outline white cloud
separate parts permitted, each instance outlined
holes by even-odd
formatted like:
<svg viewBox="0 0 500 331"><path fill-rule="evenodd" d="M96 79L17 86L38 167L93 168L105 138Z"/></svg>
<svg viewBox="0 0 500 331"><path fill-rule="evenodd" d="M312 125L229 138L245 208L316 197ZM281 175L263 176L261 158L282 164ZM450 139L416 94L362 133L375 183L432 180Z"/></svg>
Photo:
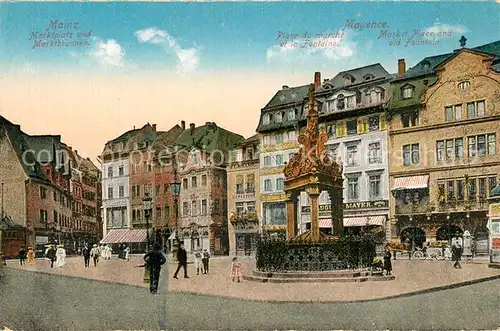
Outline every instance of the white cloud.
<svg viewBox="0 0 500 331"><path fill-rule="evenodd" d="M266 57L268 62L286 62L311 61L311 58L319 57L328 60L337 60L351 58L356 53L357 45L350 37L345 30L343 34L331 33L325 33L318 35L311 33L310 38L304 38L303 35L292 40L281 37L276 39L277 44L269 47L266 52Z"/></svg>
<svg viewBox="0 0 500 331"><path fill-rule="evenodd" d="M153 27L135 31L135 36L140 43L149 43L161 46L167 53L173 52L177 58L177 64L176 69L177 73L183 75L195 72L199 66L200 61L199 48L182 48L179 44L177 40L166 31Z"/></svg>
<svg viewBox="0 0 500 331"><path fill-rule="evenodd" d="M112 39L105 41L99 38L94 38L95 46L93 50L89 52L90 55L101 63L107 65L120 68L124 67L124 60L125 52L121 46L116 40Z"/></svg>
<svg viewBox="0 0 500 331"><path fill-rule="evenodd" d="M438 33L442 33L451 31L453 33L465 33L470 31L467 27L458 25L452 25L436 23L436 24L424 29L427 32L432 32L436 34Z"/></svg>

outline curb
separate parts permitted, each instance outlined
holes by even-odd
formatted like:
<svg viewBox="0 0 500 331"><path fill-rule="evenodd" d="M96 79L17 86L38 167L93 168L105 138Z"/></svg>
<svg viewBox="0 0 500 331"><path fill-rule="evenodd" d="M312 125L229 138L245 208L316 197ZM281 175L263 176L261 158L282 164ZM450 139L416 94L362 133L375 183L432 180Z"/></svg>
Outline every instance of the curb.
<svg viewBox="0 0 500 331"><path fill-rule="evenodd" d="M139 285L125 283L109 281L110 280L101 280L83 277L81 276L68 275L62 274L58 274L45 271L21 269L17 268L6 267L6 269L15 270L17 270L23 272L30 272L43 274L64 277L76 279L82 279L95 282L105 283L119 285L130 286L143 289L148 287Z"/></svg>
<svg viewBox="0 0 500 331"><path fill-rule="evenodd" d="M485 282L500 279L500 274L498 275L490 276L467 281L440 286L421 290L372 299L348 300L338 301L340 300L324 301L315 301L293 300L283 301L285 300L274 300L252 299L235 297L224 295L218 295L201 293L189 291L185 291L169 290L170 293L187 294L200 297L211 297L252 302L270 303L277 304L287 304L291 303L296 304L346 304L361 303L374 302L409 297L452 289Z"/></svg>

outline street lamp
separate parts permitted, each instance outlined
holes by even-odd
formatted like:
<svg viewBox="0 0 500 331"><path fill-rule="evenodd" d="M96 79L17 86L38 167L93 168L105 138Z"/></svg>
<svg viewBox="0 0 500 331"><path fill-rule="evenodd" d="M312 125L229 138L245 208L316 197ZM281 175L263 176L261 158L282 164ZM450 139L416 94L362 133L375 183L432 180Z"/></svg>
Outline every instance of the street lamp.
<svg viewBox="0 0 500 331"><path fill-rule="evenodd" d="M146 193L144 198L143 201L143 210L146 221L147 239L147 251L151 250L150 249L150 243L149 224L149 218L151 217L152 207L152 199L149 195L149 193Z"/></svg>
<svg viewBox="0 0 500 331"><path fill-rule="evenodd" d="M174 182L171 184L172 196L174 200L174 212L175 230L174 228L175 234L175 238L173 246L173 258L175 262L177 258L177 252L179 245L179 239L178 231L179 233L178 220L178 201L180 193L181 188L181 184L177 177L177 173L175 170L174 178Z"/></svg>

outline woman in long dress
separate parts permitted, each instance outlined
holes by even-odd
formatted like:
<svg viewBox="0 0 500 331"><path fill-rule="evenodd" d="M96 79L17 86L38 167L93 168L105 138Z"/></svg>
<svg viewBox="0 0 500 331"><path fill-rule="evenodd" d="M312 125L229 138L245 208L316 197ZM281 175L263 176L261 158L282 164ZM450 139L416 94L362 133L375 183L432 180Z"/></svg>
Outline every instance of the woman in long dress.
<svg viewBox="0 0 500 331"><path fill-rule="evenodd" d="M27 256L28 264L32 265L35 264L36 260L35 259L35 255L34 251L32 247L28 247L28 248Z"/></svg>
<svg viewBox="0 0 500 331"><path fill-rule="evenodd" d="M242 281L240 280L242 275L241 268L241 263L239 262L237 257L233 257L231 265L231 269L230 276L230 278L231 276L233 283L236 277L238 282L238 283Z"/></svg>
<svg viewBox="0 0 500 331"><path fill-rule="evenodd" d="M58 247L56 251L56 266L60 268L61 268L64 266L65 262L66 252L63 245L58 245Z"/></svg>
<svg viewBox="0 0 500 331"><path fill-rule="evenodd" d="M130 257L130 248L127 246L124 251L125 251L125 254L124 259L128 261L129 261Z"/></svg>

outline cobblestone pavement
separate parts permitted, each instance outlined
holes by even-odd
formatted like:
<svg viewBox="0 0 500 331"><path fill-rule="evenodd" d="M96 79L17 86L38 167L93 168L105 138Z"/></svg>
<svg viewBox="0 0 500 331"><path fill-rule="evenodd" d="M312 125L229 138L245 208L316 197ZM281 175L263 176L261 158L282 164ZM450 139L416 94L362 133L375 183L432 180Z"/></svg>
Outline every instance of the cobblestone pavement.
<svg viewBox="0 0 500 331"><path fill-rule="evenodd" d="M242 280L242 283L232 282L229 276L230 258L213 258L210 262L210 275L197 275L193 264L188 264L189 279L182 278L182 270L179 279L171 279L176 268L175 264L169 263L164 271L161 281L167 287L169 292L185 292L233 298L252 300L279 301L304 301L317 302L340 301L358 301L378 299L464 282L471 281L482 278L500 275L500 270L488 268L486 263L462 262L463 269L453 269L451 261L437 261L397 260L393 261L393 273L397 278L392 281L352 283L261 283ZM147 287L143 280L144 269L135 267L142 263L142 256L134 255L129 262L114 257L110 260L101 260L97 267L84 268L82 258L78 257L66 258L66 265L62 268L50 268L48 261L38 259L35 266L21 266L15 261L8 261L8 267L28 269L56 274L72 276L116 283ZM241 258L244 273L248 273L252 270L254 262L253 258Z"/></svg>

